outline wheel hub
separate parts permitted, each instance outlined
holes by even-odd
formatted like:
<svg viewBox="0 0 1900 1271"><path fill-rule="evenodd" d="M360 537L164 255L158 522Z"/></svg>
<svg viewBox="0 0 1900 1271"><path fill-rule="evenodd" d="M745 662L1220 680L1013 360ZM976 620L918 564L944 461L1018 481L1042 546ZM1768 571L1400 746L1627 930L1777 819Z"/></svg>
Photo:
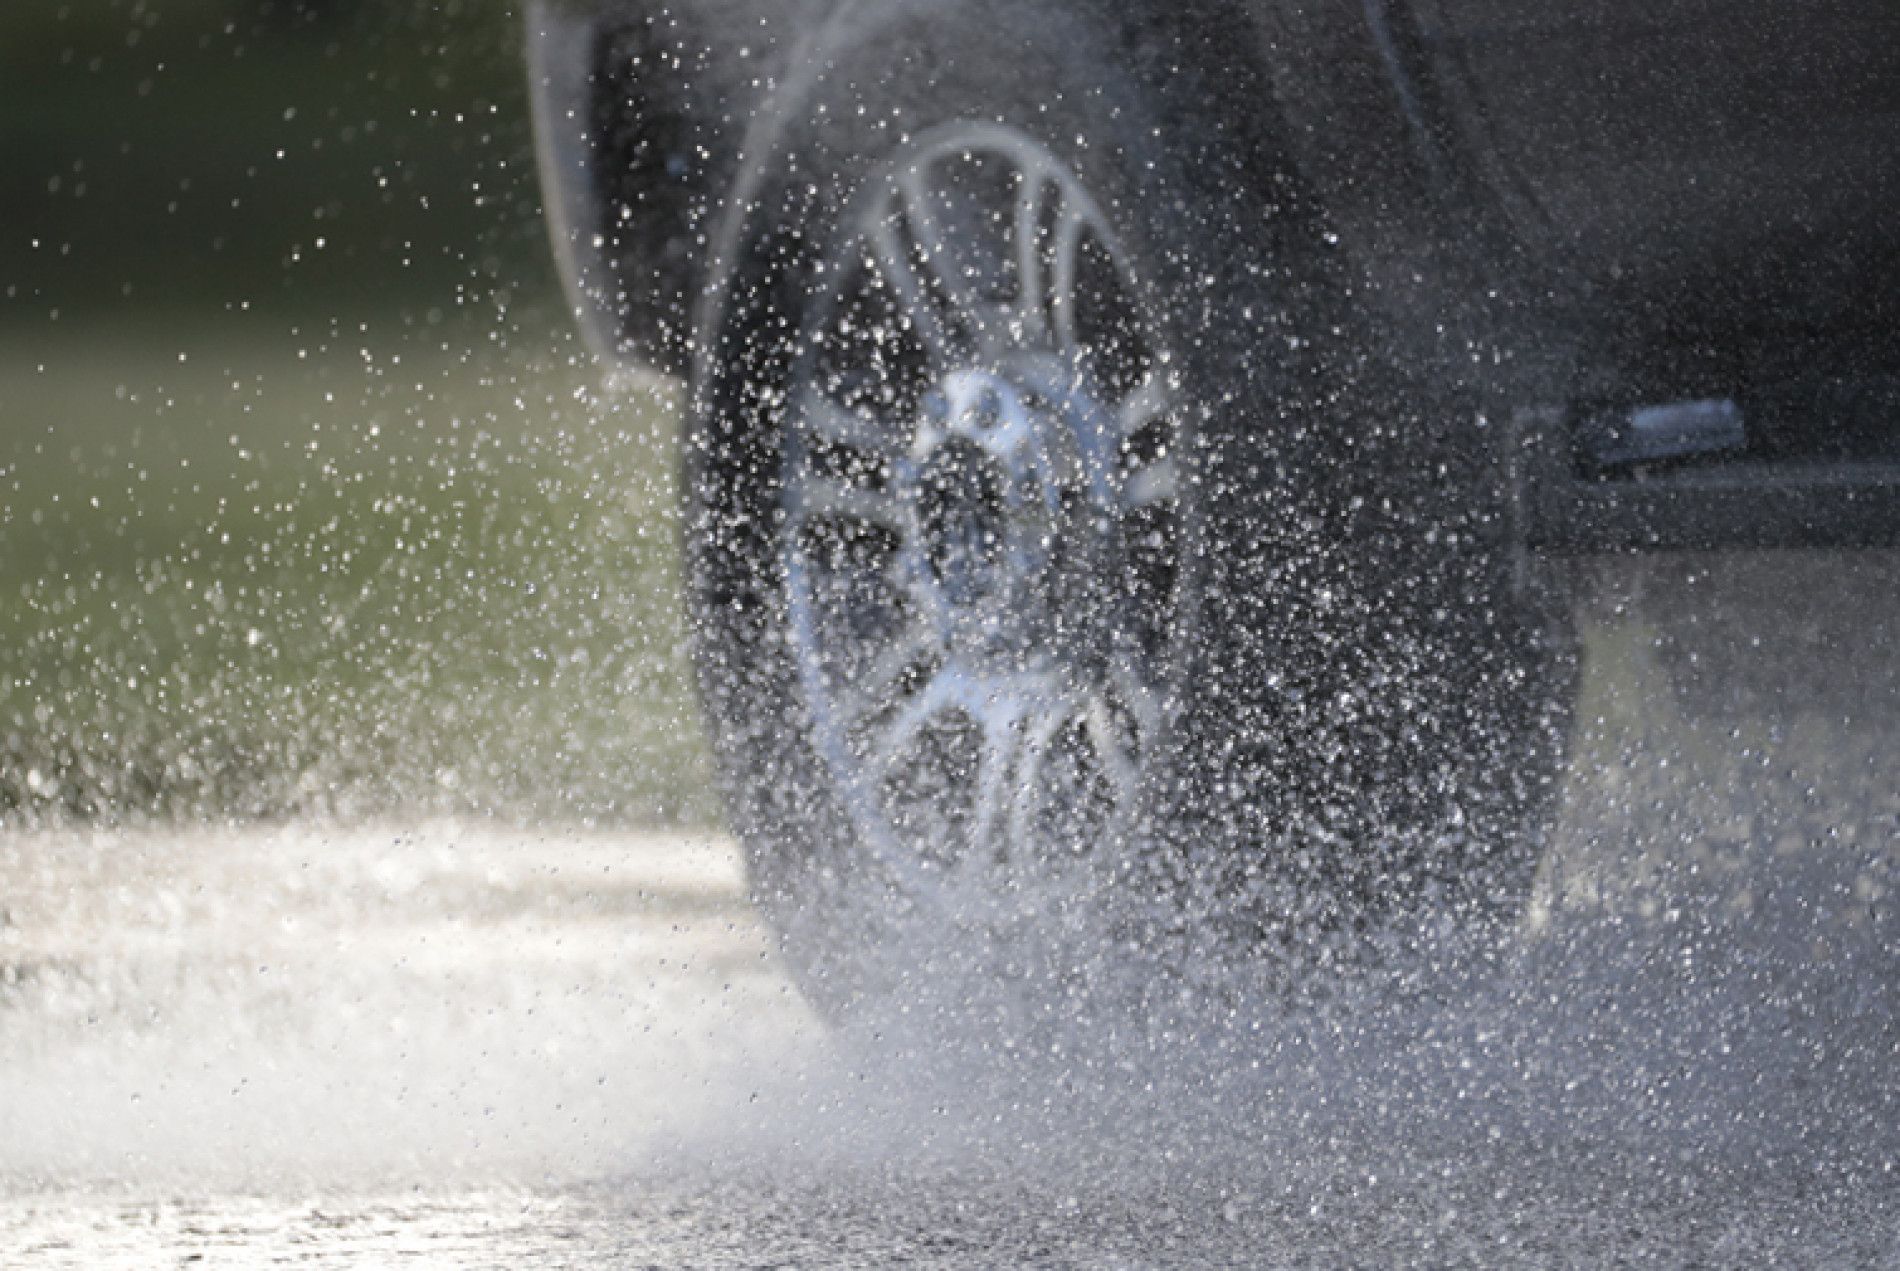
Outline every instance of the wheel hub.
<svg viewBox="0 0 1900 1271"><path fill-rule="evenodd" d="M1019 364L998 369L970 368L952 372L926 395L912 445L896 471L899 496L916 511L918 532L905 548L905 564L944 643L993 674L1059 672L1072 679L1102 661L1101 625L1112 618L1120 519L1113 504L1112 474L1094 456L1106 431L1107 414L1080 383L1063 384L1047 367Z"/></svg>

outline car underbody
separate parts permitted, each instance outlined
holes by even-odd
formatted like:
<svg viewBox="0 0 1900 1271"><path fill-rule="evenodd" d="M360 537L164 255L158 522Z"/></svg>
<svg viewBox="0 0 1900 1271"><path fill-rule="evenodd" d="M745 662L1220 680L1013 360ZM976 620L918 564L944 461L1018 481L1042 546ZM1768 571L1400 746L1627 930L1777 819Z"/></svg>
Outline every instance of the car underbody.
<svg viewBox="0 0 1900 1271"><path fill-rule="evenodd" d="M1451 303L1492 307L1506 355L1530 366L1514 426L1523 432L1525 543L1556 551L1893 545L1900 531L1900 263L1890 213L1900 202L1900 162L1890 141L1900 112L1900 20L1881 8L1838 3L1788 12L1776 6L1597 4L1534 16L1506 6L1372 0L1360 7L1277 3L1129 6L1130 57L1217 56L1232 62L1223 112L1242 128L1253 115L1275 118L1274 143L1315 187L1372 290L1401 321L1437 322ZM811 31L859 6L827 2L568 0L543 6L534 19L536 83L564 260L601 344L644 364L680 373L706 233L747 147L769 143L773 109Z"/></svg>

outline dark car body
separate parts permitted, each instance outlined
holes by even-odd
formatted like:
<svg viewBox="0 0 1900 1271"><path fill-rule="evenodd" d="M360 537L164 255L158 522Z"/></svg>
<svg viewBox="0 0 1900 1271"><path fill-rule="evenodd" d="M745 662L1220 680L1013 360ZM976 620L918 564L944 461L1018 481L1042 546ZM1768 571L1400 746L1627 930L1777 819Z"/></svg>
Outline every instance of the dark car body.
<svg viewBox="0 0 1900 1271"><path fill-rule="evenodd" d="M1207 108L1225 127L1265 129L1334 222L1371 295L1396 322L1430 326L1461 304L1496 313L1518 335L1511 426L1520 433L1522 533L1528 545L1556 550L1894 546L1900 529L1900 5L1830 0L1788 6L1764 0L1592 0L1534 7L1476 0L1173 0L1112 6L1130 57L1216 66L1224 97ZM564 266L601 347L666 372L683 373L709 233L745 153L770 135L813 33L855 7L846 0L543 0L530 17L544 176Z"/></svg>

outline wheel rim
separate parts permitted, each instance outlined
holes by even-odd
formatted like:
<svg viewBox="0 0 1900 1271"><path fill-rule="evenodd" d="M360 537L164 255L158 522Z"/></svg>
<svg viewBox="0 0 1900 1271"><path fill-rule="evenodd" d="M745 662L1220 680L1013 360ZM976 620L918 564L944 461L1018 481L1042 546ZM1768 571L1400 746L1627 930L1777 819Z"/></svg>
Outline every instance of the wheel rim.
<svg viewBox="0 0 1900 1271"><path fill-rule="evenodd" d="M782 481L790 642L822 757L859 836L910 900L965 915L1002 901L1016 915L1032 915L1075 891L1075 870L1100 863L1134 824L1167 718L1180 628L1180 501L1175 364L1144 314L1138 280L1099 206L1073 174L1041 145L1012 129L970 123L936 131L877 170L849 204L816 280L790 381Z"/></svg>

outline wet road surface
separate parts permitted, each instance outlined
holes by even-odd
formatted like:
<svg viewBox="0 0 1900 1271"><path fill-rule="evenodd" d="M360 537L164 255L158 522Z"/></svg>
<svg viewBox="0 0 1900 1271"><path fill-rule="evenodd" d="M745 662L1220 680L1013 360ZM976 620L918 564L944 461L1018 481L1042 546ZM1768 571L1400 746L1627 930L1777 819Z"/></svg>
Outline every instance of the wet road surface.
<svg viewBox="0 0 1900 1271"><path fill-rule="evenodd" d="M1165 1039L1041 1035L1013 1050L974 1022L948 1045L893 1019L840 1035L822 1028L785 978L744 896L737 853L723 840L447 823L14 834L0 842L0 1266L879 1267L1900 1266L1900 927L1894 905L1900 801L1882 743L1830 742L1824 764L1864 788L1844 802L1785 748L1772 776L1725 725L1660 750L1624 740L1583 759L1539 908L1504 976L1466 994L1299 1020L1237 1010Z"/></svg>
<svg viewBox="0 0 1900 1271"><path fill-rule="evenodd" d="M874 1266L1895 1265L1900 1253L1891 985L1756 961L1680 975L1680 960L1710 948L1595 917L1561 940L1551 920L1508 979L1474 999L1262 1036L1251 1072L1236 1073L1232 1049L1122 1057L1128 1080L1087 1056L949 1060L887 1034L828 1036L785 983L741 897L738 864L728 845L434 824L409 830L287 829L61 836L10 843L9 878L32 880L9 901L0 1124L0 1261L9 1266Z"/></svg>

